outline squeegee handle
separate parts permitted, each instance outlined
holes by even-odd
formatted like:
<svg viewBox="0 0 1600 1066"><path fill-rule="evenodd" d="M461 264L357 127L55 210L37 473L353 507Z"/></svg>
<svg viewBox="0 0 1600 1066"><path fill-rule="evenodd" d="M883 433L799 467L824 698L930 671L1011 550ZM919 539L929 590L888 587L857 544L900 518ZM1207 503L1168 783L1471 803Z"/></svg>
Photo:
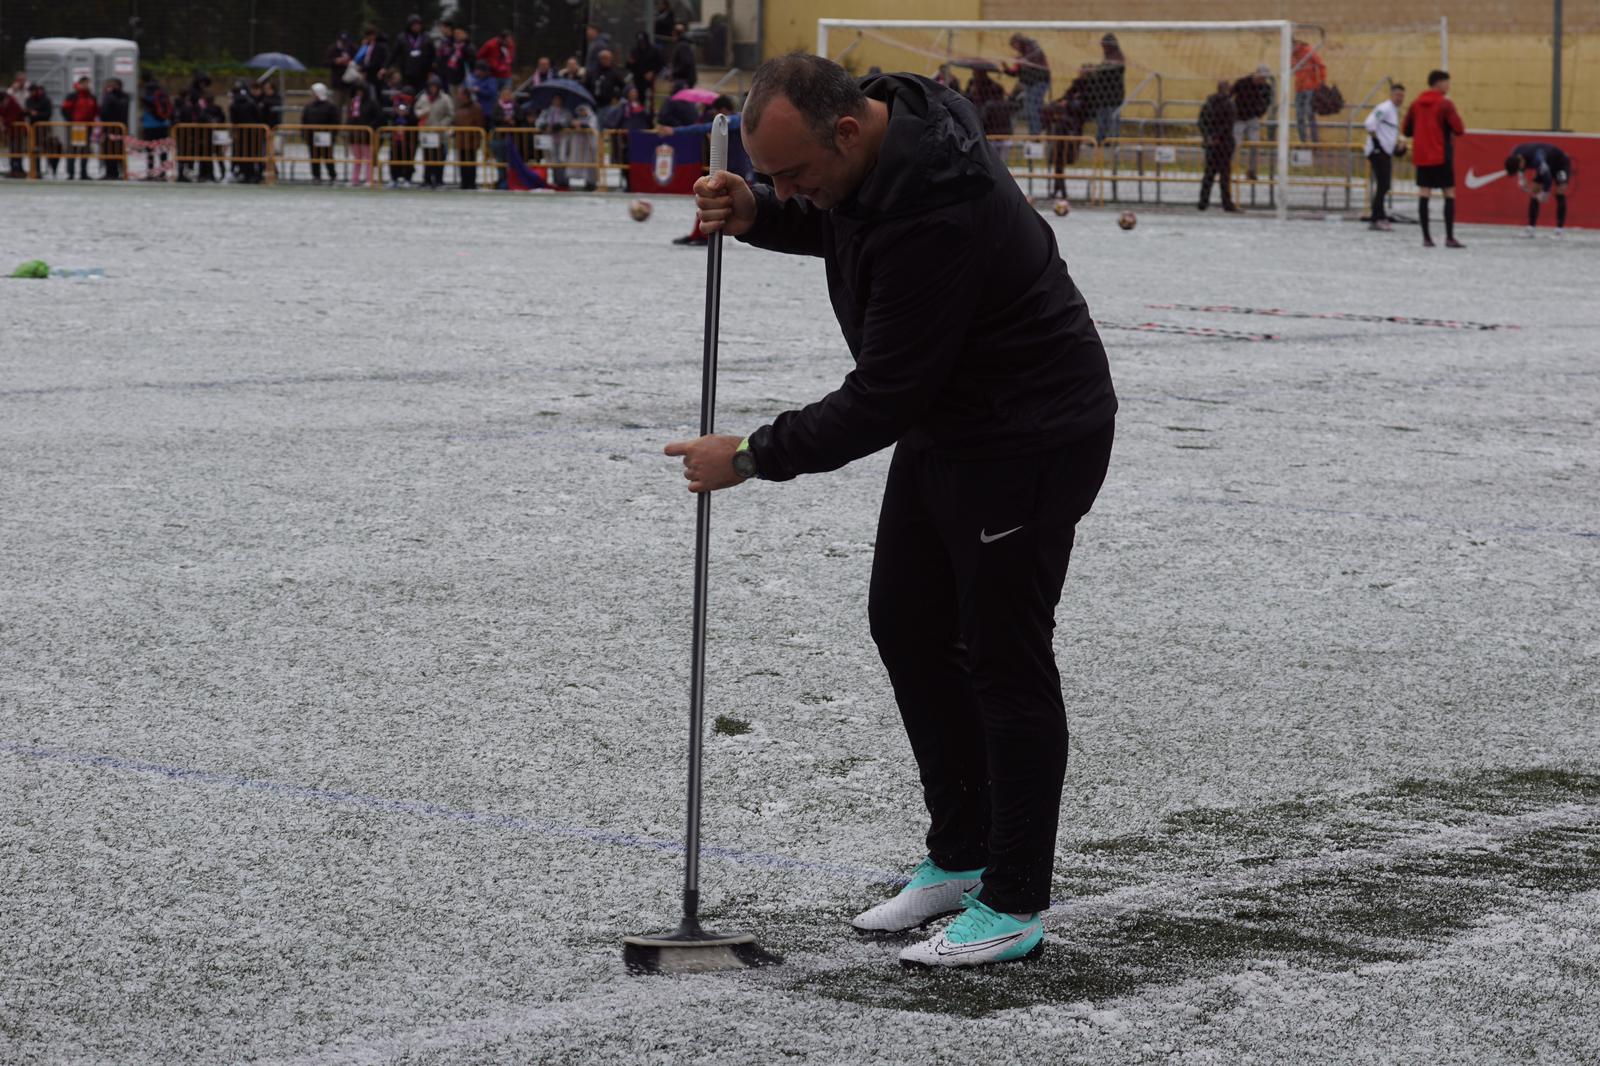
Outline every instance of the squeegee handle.
<svg viewBox="0 0 1600 1066"><path fill-rule="evenodd" d="M717 115L713 121L710 137L710 150L709 169L712 174L726 170L729 133L729 121L727 115Z"/></svg>

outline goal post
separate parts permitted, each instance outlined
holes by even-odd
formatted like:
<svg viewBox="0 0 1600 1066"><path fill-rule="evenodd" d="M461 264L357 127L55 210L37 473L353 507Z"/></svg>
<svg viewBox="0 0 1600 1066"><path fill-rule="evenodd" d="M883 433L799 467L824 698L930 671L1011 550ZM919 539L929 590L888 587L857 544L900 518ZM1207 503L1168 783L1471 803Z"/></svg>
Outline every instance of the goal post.
<svg viewBox="0 0 1600 1066"><path fill-rule="evenodd" d="M1136 56L1139 43L1203 38L1217 43L1185 57L1171 77L1181 80L1190 96L1209 95L1220 78L1234 79L1264 64L1272 71L1277 117L1272 156L1274 204L1278 220L1287 219L1290 200L1290 131L1295 118L1293 51L1295 23L1287 20L1093 21L1026 20L886 20L819 18L816 54L849 63L856 48L865 43L869 54L880 55L897 68L930 73L944 65L967 66L987 62L989 70L1014 57L1006 46L1010 34L1045 35L1044 46L1048 57L1050 40L1072 43L1070 50L1079 58L1094 58L1085 48L1109 34L1130 42L1129 56ZM1140 83L1154 79L1160 86L1164 74L1152 67ZM1197 109L1198 98L1180 101Z"/></svg>

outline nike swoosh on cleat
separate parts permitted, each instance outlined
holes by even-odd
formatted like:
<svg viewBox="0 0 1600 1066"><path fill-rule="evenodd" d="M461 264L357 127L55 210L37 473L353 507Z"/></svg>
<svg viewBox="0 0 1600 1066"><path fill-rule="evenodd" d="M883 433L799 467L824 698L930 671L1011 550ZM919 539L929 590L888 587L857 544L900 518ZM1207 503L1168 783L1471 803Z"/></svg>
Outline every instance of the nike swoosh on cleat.
<svg viewBox="0 0 1600 1066"><path fill-rule="evenodd" d="M1011 529L992 535L988 535L985 530L980 530L980 542L984 544L991 543L1018 531L1022 529L1022 524Z"/></svg>
<svg viewBox="0 0 1600 1066"><path fill-rule="evenodd" d="M1473 169L1469 168L1464 181L1467 188L1475 190L1483 187L1507 175L1502 169L1486 175L1476 175Z"/></svg>
<svg viewBox="0 0 1600 1066"><path fill-rule="evenodd" d="M940 957L952 957L1003 946L1021 939L1028 934L1028 929L1006 936L959 946L950 950L946 950L947 941L935 945L934 950L935 954Z"/></svg>

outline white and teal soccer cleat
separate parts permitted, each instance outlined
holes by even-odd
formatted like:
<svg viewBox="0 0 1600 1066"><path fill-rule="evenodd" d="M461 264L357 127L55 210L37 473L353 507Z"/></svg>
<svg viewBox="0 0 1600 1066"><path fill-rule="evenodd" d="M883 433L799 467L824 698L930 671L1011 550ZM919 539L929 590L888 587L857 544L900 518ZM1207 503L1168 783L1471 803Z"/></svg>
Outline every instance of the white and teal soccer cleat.
<svg viewBox="0 0 1600 1066"><path fill-rule="evenodd" d="M930 857L922 861L913 873L909 882L896 896L852 918L852 926L862 933L899 933L922 927L934 920L961 911L963 895L981 884L982 868L964 871L947 871L936 865Z"/></svg>
<svg viewBox="0 0 1600 1066"><path fill-rule="evenodd" d="M929 939L907 947L898 954L903 967L957 967L1025 960L1036 956L1043 950L1043 933L1041 917L1037 913L1024 920L994 910L971 895L963 895L963 912L942 931Z"/></svg>

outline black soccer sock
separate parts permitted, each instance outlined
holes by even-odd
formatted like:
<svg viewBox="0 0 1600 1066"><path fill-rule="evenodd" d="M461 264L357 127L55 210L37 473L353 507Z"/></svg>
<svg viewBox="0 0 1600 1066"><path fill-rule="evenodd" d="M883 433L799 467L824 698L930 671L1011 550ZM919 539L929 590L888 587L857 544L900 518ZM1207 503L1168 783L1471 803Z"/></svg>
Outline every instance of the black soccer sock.
<svg viewBox="0 0 1600 1066"><path fill-rule="evenodd" d="M1541 208L1541 202L1536 198L1530 198L1528 212L1528 227L1536 227Z"/></svg>
<svg viewBox="0 0 1600 1066"><path fill-rule="evenodd" d="M1456 205L1453 197L1451 198L1446 198L1444 205L1444 214L1447 240L1454 240L1455 209Z"/></svg>
<svg viewBox="0 0 1600 1066"><path fill-rule="evenodd" d="M1419 216L1423 234L1426 240L1431 240L1430 215L1430 197L1421 197L1419 200Z"/></svg>
<svg viewBox="0 0 1600 1066"><path fill-rule="evenodd" d="M1556 223L1558 229L1564 228L1567 211L1567 196L1563 194L1557 194L1556 199Z"/></svg>

